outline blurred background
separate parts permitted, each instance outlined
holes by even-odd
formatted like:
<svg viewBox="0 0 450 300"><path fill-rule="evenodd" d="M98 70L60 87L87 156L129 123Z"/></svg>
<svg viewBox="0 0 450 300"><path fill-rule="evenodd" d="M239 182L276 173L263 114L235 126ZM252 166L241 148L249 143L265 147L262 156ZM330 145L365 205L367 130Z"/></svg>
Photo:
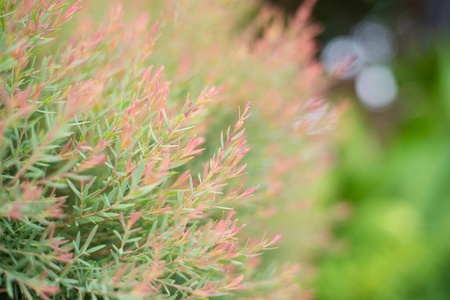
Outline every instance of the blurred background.
<svg viewBox="0 0 450 300"><path fill-rule="evenodd" d="M341 119L339 128L335 133L335 165L328 177L329 193L324 200L331 204L341 203L348 211L348 217L334 226L335 244L328 253L318 257L319 272L316 287L316 299L450 299L450 293L450 118L450 0L377 0L319 0L314 10L315 19L324 25L324 31L317 37L322 46L320 58L326 72L332 75L344 61L346 67L328 96L334 99L348 98L353 104ZM301 1L270 1L291 13L296 10Z"/></svg>
<svg viewBox="0 0 450 300"><path fill-rule="evenodd" d="M216 103L209 108L210 114L199 127L207 138L205 159L215 152L219 133L236 119L236 107L253 100L252 115L247 124L247 137L251 150L247 158L249 176L241 180L245 185L262 184L258 195L240 208L239 213L251 226L247 235L283 232L279 250L265 253L262 264L292 261L300 263L301 298L325 300L375 300L450 299L450 0L318 0L312 11L312 24L297 13L301 0L217 1L136 1L124 3L128 19L133 20L137 12L150 11L150 20L160 20L161 37L154 49L153 64L164 65L167 79L171 81L171 97L182 102L187 94L197 95L206 84L217 84L223 92ZM107 2L99 0L88 5L95 16L103 15ZM325 102L337 107L344 102L349 103L337 122ZM296 100L310 106L298 106ZM295 127L290 118L298 118ZM330 126L324 131L322 121ZM295 15L298 21L289 22Z"/></svg>

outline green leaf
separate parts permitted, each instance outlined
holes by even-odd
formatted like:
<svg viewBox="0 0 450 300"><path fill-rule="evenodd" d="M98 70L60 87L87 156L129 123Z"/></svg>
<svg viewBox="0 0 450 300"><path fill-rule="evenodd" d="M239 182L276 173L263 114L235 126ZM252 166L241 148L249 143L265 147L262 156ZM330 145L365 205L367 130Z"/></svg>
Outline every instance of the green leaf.
<svg viewBox="0 0 450 300"><path fill-rule="evenodd" d="M117 230L113 230L112 232L122 241L122 236L121 235Z"/></svg>
<svg viewBox="0 0 450 300"><path fill-rule="evenodd" d="M80 247L81 235L81 233L82 232L78 231L75 242L75 244L79 250Z"/></svg>
<svg viewBox="0 0 450 300"><path fill-rule="evenodd" d="M6 284L7 292L10 298L13 299L14 297L12 282L15 279L10 277L13 277L11 276L6 276L6 280L5 278Z"/></svg>
<svg viewBox="0 0 450 300"><path fill-rule="evenodd" d="M86 251L87 254L92 254L90 253L96 252L104 248L105 247L107 246L105 245L101 245L93 247Z"/></svg>
<svg viewBox="0 0 450 300"><path fill-rule="evenodd" d="M63 189L67 187L68 185L64 183L60 182L52 181L47 181L43 183L45 184L43 185L49 186L47 187L52 187L60 189Z"/></svg>
<svg viewBox="0 0 450 300"><path fill-rule="evenodd" d="M102 212L97 215L104 217L111 218L119 216L119 214L118 213L106 212Z"/></svg>
<svg viewBox="0 0 450 300"><path fill-rule="evenodd" d="M116 210L124 210L128 208L134 207L135 205L135 203L130 203L126 204L119 204L113 208Z"/></svg>
<svg viewBox="0 0 450 300"><path fill-rule="evenodd" d="M78 191L71 181L67 178L66 177L66 181L71 189L75 194L77 197L81 199L81 195L80 191Z"/></svg>
<svg viewBox="0 0 450 300"><path fill-rule="evenodd" d="M139 165L136 168L132 181L130 188L131 191L135 190L135 189L139 183L142 177L142 174L146 166L145 162L144 161L140 161Z"/></svg>
<svg viewBox="0 0 450 300"><path fill-rule="evenodd" d="M84 223L90 222L95 223L99 223L104 221L105 220L101 217L97 216L91 216L80 220L78 221L84 221Z"/></svg>
<svg viewBox="0 0 450 300"><path fill-rule="evenodd" d="M7 58L7 59L0 62L0 72L2 73L11 69L17 64L17 61L11 58Z"/></svg>
<svg viewBox="0 0 450 300"><path fill-rule="evenodd" d="M98 224L97 226L96 224L88 236L85 243L80 251L81 253L85 252L95 235L98 228Z"/></svg>

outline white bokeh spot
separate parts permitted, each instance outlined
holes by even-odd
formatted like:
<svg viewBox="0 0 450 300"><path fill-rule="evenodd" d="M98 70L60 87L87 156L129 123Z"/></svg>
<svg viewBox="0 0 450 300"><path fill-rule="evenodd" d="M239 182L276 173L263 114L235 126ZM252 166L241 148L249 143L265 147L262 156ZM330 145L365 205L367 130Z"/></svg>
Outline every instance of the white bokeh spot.
<svg viewBox="0 0 450 300"><path fill-rule="evenodd" d="M356 92L360 100L365 107L371 110L378 111L385 109L395 100L398 92L398 87L394 76L391 70L387 67L383 65L372 65L364 68L357 76L355 82L355 86Z"/></svg>

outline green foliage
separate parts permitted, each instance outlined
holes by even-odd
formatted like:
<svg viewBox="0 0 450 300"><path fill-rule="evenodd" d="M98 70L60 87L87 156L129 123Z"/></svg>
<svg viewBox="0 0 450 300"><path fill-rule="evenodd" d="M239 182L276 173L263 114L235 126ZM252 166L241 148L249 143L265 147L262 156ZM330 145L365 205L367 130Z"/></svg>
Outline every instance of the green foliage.
<svg viewBox="0 0 450 300"><path fill-rule="evenodd" d="M86 1L74 21L61 28L79 9L79 2L69 6L61 0L1 1L0 114L0 253L0 291L12 298L73 299L202 299L212 297L239 299L296 299L303 296L296 283L297 266L268 266L272 257L261 257L262 250L269 249L281 236L274 234L281 229L289 235L282 254L310 263L315 251L327 245L328 212L312 201L312 210L305 210L305 198L315 198L306 188L328 164L323 149L326 133L336 115L322 99L323 80L320 66L314 60L316 49L313 39L320 29L308 21L314 1L308 0L286 27L285 17L269 8L255 9L251 2L213 1L183 2L174 11L169 1L157 2L149 9L147 1L135 1L127 6L123 17L121 7L104 2L110 12L101 23L88 17L89 6L101 1ZM151 26L147 14L137 14L150 9L162 21ZM252 150L248 155L244 121ZM249 198L261 183L261 192L249 202ZM163 73L172 79L171 94ZM248 99L255 99L250 118ZM251 16L252 20L241 21L241 14ZM220 93L214 88L203 88L220 83ZM236 217L252 226L245 227ZM265 231L275 238L267 240Z"/></svg>
<svg viewBox="0 0 450 300"><path fill-rule="evenodd" d="M168 85L162 78L162 68L145 67L156 37L157 24L149 33L146 19L138 19L138 25L127 28L122 25L120 7L116 8L97 31L79 36L74 34L70 42L58 51L47 56L40 55L51 51L48 46L59 29L78 9L79 2L69 6L60 1L2 1L1 69L0 138L1 171L0 220L0 286L10 298L72 299L77 298L132 299L153 298L157 299L200 298L223 295L246 288L252 281L251 276L242 281L250 269L244 263L248 258L273 244L275 240L239 241L237 237L241 227L228 203L249 198L257 187L245 190L224 188L229 180L243 174L245 166L239 163L247 151L242 133L243 121L248 118L249 104L239 115L236 125L223 134L221 146L203 166L203 171L193 174L185 165L203 150L197 147L204 141L195 134L194 126L204 110L202 105L217 93L214 88L205 89L195 100L187 99L182 107L176 103L168 105ZM218 219L212 218L212 214L223 214Z"/></svg>
<svg viewBox="0 0 450 300"><path fill-rule="evenodd" d="M287 261L299 262L302 266L299 271L299 281L303 287L308 285L313 277L307 265L312 264L318 252L329 247L329 224L333 222L332 210L317 201L325 188L319 180L332 161L328 143L334 120L340 112L324 100L324 92L328 82L315 58L318 47L315 42L315 37L321 30L320 26L309 19L314 1L305 1L296 15L289 18L269 6L262 6L259 1L218 1L198 0L194 1L179 1L174 9L168 1L161 22L163 33L154 49L154 56L163 61L173 83L172 91L176 95L195 90L204 85L213 83L220 86L222 92L211 105L204 123L201 127L206 137L206 146L217 141L218 132L235 118L234 105L243 106L248 100L252 100L252 117L246 121L246 136L250 150L243 160L248 164L248 176L240 178L238 184L261 185L254 197L243 203L236 203L240 218L259 226L247 226L242 232L251 235L258 235L267 232L284 234L278 249L264 253L262 264L269 264L275 262L279 265ZM149 6L154 14L160 16L159 11L153 9L153 3ZM212 148L207 146L205 156L209 155Z"/></svg>

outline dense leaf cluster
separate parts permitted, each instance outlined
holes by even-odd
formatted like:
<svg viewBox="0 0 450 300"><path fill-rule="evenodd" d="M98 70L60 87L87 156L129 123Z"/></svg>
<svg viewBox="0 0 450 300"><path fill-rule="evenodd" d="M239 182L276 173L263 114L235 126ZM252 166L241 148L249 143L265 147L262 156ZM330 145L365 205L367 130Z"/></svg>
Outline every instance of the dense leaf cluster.
<svg viewBox="0 0 450 300"><path fill-rule="evenodd" d="M223 190L229 180L243 174L245 167L240 161L247 151L242 129L243 121L249 116L247 104L235 125L222 136L221 146L198 174L193 174L185 165L203 150L198 147L204 141L195 134L196 119L204 112L203 106L216 92L214 88L207 88L194 100L187 99L183 106L169 105L168 85L162 78L163 69L152 68L146 64L156 38L157 24L147 33L148 19L138 19L136 26L122 26L120 7L115 8L98 30L72 38L63 48L54 53L48 46L62 24L68 21L79 8L78 2L70 6L59 0L1 1L0 72L2 82L0 86L0 171L0 284L2 292L13 298L73 299L77 298L134 299L151 298L160 299L195 298L225 295L248 287L243 274L249 274L246 258L271 245L275 241L260 240L246 244L236 238L243 225L238 224L229 202L248 198L256 188ZM212 212L223 215L217 220L210 217Z"/></svg>

